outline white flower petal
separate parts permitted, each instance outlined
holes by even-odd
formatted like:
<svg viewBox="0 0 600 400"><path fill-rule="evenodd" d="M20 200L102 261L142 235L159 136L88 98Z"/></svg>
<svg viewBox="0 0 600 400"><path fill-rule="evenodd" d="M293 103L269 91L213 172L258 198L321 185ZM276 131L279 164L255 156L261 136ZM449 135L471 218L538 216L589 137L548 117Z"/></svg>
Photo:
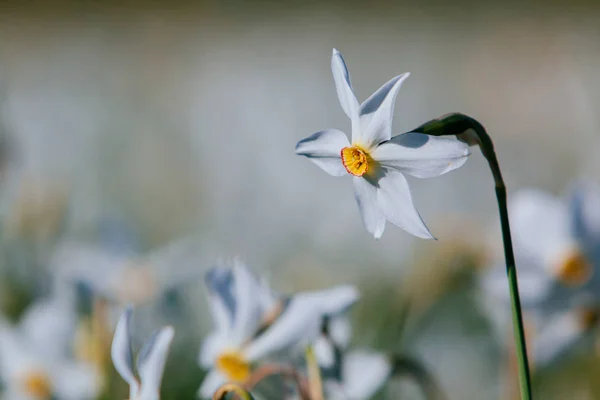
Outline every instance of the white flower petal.
<svg viewBox="0 0 600 400"><path fill-rule="evenodd" d="M377 353L358 350L346 353L342 367L342 378L345 391L352 400L366 400L370 398L379 390L389 377L391 372L391 363L385 355Z"/></svg>
<svg viewBox="0 0 600 400"><path fill-rule="evenodd" d="M57 374L53 380L56 397L62 400L87 400L96 399L100 393L101 387L101 377L98 370L87 363L73 362L59 365L52 371Z"/></svg>
<svg viewBox="0 0 600 400"><path fill-rule="evenodd" d="M359 298L359 292L353 286L340 286L332 289L314 292L301 293L292 297L286 308L277 320L261 335L255 340L249 344L245 351L246 357L251 361L255 361L270 354L284 350L296 350L305 347L314 342L320 333L324 317L336 315L345 311Z"/></svg>
<svg viewBox="0 0 600 400"><path fill-rule="evenodd" d="M301 293L293 297L300 297L307 303L312 302L323 316L336 316L348 310L359 298L360 294L356 287L349 285L342 285L329 289L311 292Z"/></svg>
<svg viewBox="0 0 600 400"><path fill-rule="evenodd" d="M131 345L130 320L133 310L131 307L127 307L117 323L111 349L111 355L113 363L117 371L120 375L130 386L130 398L132 399L136 398L139 388L139 384L135 376L133 368L133 357Z"/></svg>
<svg viewBox="0 0 600 400"><path fill-rule="evenodd" d="M405 177L399 172L395 170L387 169L377 182L377 202L380 209L386 219L397 226L418 237L426 239L432 239L434 238L420 216L414 205L410 189Z"/></svg>
<svg viewBox="0 0 600 400"><path fill-rule="evenodd" d="M236 345L241 345L254 335L256 331L262 322L262 313L261 298L257 294L261 287L256 276L244 264L237 262L233 269L234 277L234 286L233 286L236 305L234 316L234 320L231 335L231 340Z"/></svg>
<svg viewBox="0 0 600 400"><path fill-rule="evenodd" d="M541 266L552 269L559 260L562 255L574 247L569 216L566 204L561 200L539 190L528 189L519 191L510 199L509 208L515 252L522 253Z"/></svg>
<svg viewBox="0 0 600 400"><path fill-rule="evenodd" d="M305 348L315 340L320 333L323 315L315 307L314 302L295 297L290 301L285 310L279 317L266 331L253 341L245 348L244 353L247 359L253 362L274 353L286 350L295 351Z"/></svg>
<svg viewBox="0 0 600 400"><path fill-rule="evenodd" d="M322 368L329 368L335 365L335 350L333 345L328 338L323 335L320 335L313 344L313 350L318 363Z"/></svg>
<svg viewBox="0 0 600 400"><path fill-rule="evenodd" d="M573 230L578 239L587 249L591 250L600 248L600 187L595 184L588 184L584 186L582 185L576 188L571 195L570 208L573 221Z"/></svg>
<svg viewBox="0 0 600 400"><path fill-rule="evenodd" d="M427 178L441 175L462 166L470 153L467 145L453 137L438 137L417 133L406 133L394 137L388 141L380 144L370 155L383 166L397 169L401 172L420 178Z"/></svg>
<svg viewBox="0 0 600 400"><path fill-rule="evenodd" d="M327 379L324 383L324 390L327 396L325 397L329 400L351 400L351 397L346 393L342 383L339 382L333 379Z"/></svg>
<svg viewBox="0 0 600 400"><path fill-rule="evenodd" d="M362 145L367 149L372 149L382 142L390 140L391 136L391 129L394 107L397 94L403 82L410 74L407 73L394 77L369 97L366 101L362 103L359 110L360 122L360 128L357 132L353 130L352 142Z"/></svg>
<svg viewBox="0 0 600 400"><path fill-rule="evenodd" d="M377 190L375 186L370 183L365 179L361 177L354 177L353 180L355 197L358 204L359 210L362 218L363 224L369 233L371 233L377 240L381 237L385 228L385 218L377 203Z"/></svg>
<svg viewBox="0 0 600 400"><path fill-rule="evenodd" d="M526 268L524 264L517 263L519 267L518 270L518 277L520 298L522 306L526 308L534 308L543 304L549 297L552 292L553 281L542 269ZM493 267L482 276L480 285L484 292L485 296L490 296L506 304L510 304L510 295L506 270L504 265L498 265Z"/></svg>
<svg viewBox="0 0 600 400"><path fill-rule="evenodd" d="M201 346L198 362L201 367L208 368L213 366L215 361L219 355L224 349L230 345L230 342L226 336L224 336L222 332L218 331L214 331L207 335L204 339Z"/></svg>
<svg viewBox="0 0 600 400"><path fill-rule="evenodd" d="M330 337L336 345L342 348L346 348L350 344L352 333L352 329L350 319L347 314L344 314L330 318L328 325L328 332Z"/></svg>
<svg viewBox="0 0 600 400"><path fill-rule="evenodd" d="M214 394L218 388L227 382L227 378L216 369L211 369L208 373L204 378L200 387L198 391L198 397L205 399L210 399Z"/></svg>
<svg viewBox="0 0 600 400"><path fill-rule="evenodd" d="M174 329L170 326L162 328L153 334L144 344L140 352L138 360L138 371L141 382L140 399L145 400L158 400L162 377L167 359L170 346L174 336Z"/></svg>
<svg viewBox="0 0 600 400"><path fill-rule="evenodd" d="M218 267L213 267L205 275L205 283L209 291L208 299L212 318L217 330L223 334L225 334L231 330L233 323L235 308L235 298L233 292L233 283L234 279L232 270L230 268Z"/></svg>
<svg viewBox="0 0 600 400"><path fill-rule="evenodd" d="M331 65L337 93L342 108L347 116L352 120L357 118L359 105L357 100L353 92L349 73L344 60L340 52L333 48L333 50Z"/></svg>
<svg viewBox="0 0 600 400"><path fill-rule="evenodd" d="M73 304L66 298L57 297L47 300L39 300L28 307L21 319L19 325L20 330L23 336L33 348L32 351L47 358L58 358L63 356L71 349L73 341L73 333L75 329L76 321L76 311Z"/></svg>
<svg viewBox="0 0 600 400"><path fill-rule="evenodd" d="M567 353L581 340L583 339L586 332L584 325L575 311L570 311L554 317L538 330L539 336L534 337L534 357L535 361L538 366L546 366L552 363Z"/></svg>
<svg viewBox="0 0 600 400"><path fill-rule="evenodd" d="M305 156L311 161L328 173L333 176L344 176L347 172L341 160L341 150L345 147L350 146L347 136L341 131L334 129L328 129L316 133L298 142L295 150L296 154Z"/></svg>

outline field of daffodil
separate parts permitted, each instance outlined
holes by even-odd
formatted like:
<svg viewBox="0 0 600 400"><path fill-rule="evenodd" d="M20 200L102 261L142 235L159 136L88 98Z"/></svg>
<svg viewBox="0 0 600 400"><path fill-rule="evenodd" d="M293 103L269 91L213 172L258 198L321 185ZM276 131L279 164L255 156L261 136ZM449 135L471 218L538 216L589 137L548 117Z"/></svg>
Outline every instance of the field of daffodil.
<svg viewBox="0 0 600 400"><path fill-rule="evenodd" d="M301 400L463 400L600 399L600 46L600 5L523 2L473 3L345 2L289 3L226 1L89 2L36 0L0 8L0 400L180 400L184 399Z"/></svg>

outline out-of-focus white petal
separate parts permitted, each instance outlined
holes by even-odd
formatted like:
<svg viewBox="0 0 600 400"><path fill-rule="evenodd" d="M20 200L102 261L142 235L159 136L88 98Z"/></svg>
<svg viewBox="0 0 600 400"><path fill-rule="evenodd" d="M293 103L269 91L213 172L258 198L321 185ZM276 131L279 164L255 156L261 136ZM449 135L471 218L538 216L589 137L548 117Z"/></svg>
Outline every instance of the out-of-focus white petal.
<svg viewBox="0 0 600 400"><path fill-rule="evenodd" d="M246 357L249 361L253 362L274 353L286 350L295 351L305 348L315 340L320 333L323 314L316 309L314 302L303 301L304 299L295 297L291 300L282 314L266 331L248 345L244 351Z"/></svg>
<svg viewBox="0 0 600 400"><path fill-rule="evenodd" d="M67 400L89 400L97 398L101 389L101 378L98 370L89 364L74 362L65 364L58 365L53 372L56 373L53 380L57 398Z"/></svg>
<svg viewBox="0 0 600 400"><path fill-rule="evenodd" d="M382 165L419 178L427 178L441 175L462 166L470 153L467 145L453 137L438 137L417 133L406 133L394 137L378 146L370 155Z"/></svg>
<svg viewBox="0 0 600 400"><path fill-rule="evenodd" d="M349 285L342 285L333 288L319 291L301 293L293 297L295 298L299 298L308 304L312 302L320 313L324 316L335 316L348 310L359 298L360 294L356 287Z"/></svg>
<svg viewBox="0 0 600 400"><path fill-rule="evenodd" d="M259 288L257 294L261 308L263 313L263 318L268 315L272 314L275 310L279 308L282 300L280 296L276 291L272 290L268 283L266 279L262 278L259 283Z"/></svg>
<svg viewBox="0 0 600 400"><path fill-rule="evenodd" d="M571 234L570 222L566 204L559 199L539 190L528 189L519 191L510 199L509 210L515 253L522 253L536 263L549 269L556 267L561 255L572 249L574 240Z"/></svg>
<svg viewBox="0 0 600 400"><path fill-rule="evenodd" d="M350 76L344 60L341 54L337 49L333 49L331 65L337 93L342 108L347 116L351 119L357 119L359 104L353 92Z"/></svg>
<svg viewBox="0 0 600 400"><path fill-rule="evenodd" d="M350 344L352 333L352 329L350 319L347 314L341 314L341 315L330 318L328 325L328 332L329 336L338 347L342 348L346 348Z"/></svg>
<svg viewBox="0 0 600 400"><path fill-rule="evenodd" d="M138 359L138 371L141 381L140 400L158 400L161 382L171 342L174 336L174 330L172 326L168 326L160 329L147 340L141 350Z"/></svg>
<svg viewBox="0 0 600 400"><path fill-rule="evenodd" d="M313 350L315 354L318 364L323 368L329 368L334 366L335 360L335 350L333 345L329 339L323 335L320 335L313 344Z"/></svg>
<svg viewBox="0 0 600 400"><path fill-rule="evenodd" d="M382 354L358 350L347 353L344 359L342 367L342 377L344 389L349 398L353 400L366 400L370 398L377 392L390 376L391 370L391 365L387 357Z"/></svg>
<svg viewBox="0 0 600 400"><path fill-rule="evenodd" d="M341 160L341 150L345 147L350 146L347 136L341 131L334 129L327 129L316 133L298 142L295 150L296 154L305 156L311 161L328 173L333 176L344 176L347 172Z"/></svg>
<svg viewBox="0 0 600 400"><path fill-rule="evenodd" d="M53 254L49 264L52 270L57 271L57 275L60 280L70 282L82 282L89 286L94 292L109 297L113 297L113 278L118 276L119 272L126 266L126 258L106 250L100 247L78 242L71 242L67 241L59 245Z"/></svg>
<svg viewBox="0 0 600 400"><path fill-rule="evenodd" d="M139 391L139 384L134 374L132 349L131 344L130 321L133 310L131 307L127 307L120 318L116 327L111 349L111 357L116 370L120 375L130 386L130 398L135 399Z"/></svg>
<svg viewBox="0 0 600 400"><path fill-rule="evenodd" d="M589 184L585 185L581 185L575 189L571 195L570 208L572 217L574 233L579 241L588 249L600 248L600 187L595 184Z"/></svg>
<svg viewBox="0 0 600 400"><path fill-rule="evenodd" d="M236 345L240 345L252 337L262 322L262 310L260 298L257 294L260 289L260 284L256 276L243 264L238 262L234 267L233 271L234 275L234 293L236 304L233 326L231 334L231 340Z"/></svg>
<svg viewBox="0 0 600 400"><path fill-rule="evenodd" d="M385 228L385 218L378 205L377 200L377 191L375 186L362 177L354 177L353 180L355 197L359 208L363 223L368 232L372 234L377 240L381 237Z"/></svg>
<svg viewBox="0 0 600 400"><path fill-rule="evenodd" d="M420 216L414 205L410 189L405 177L399 172L389 168L377 182L377 202L380 209L387 220L417 237L428 239L434 238Z"/></svg>
<svg viewBox="0 0 600 400"><path fill-rule="evenodd" d="M326 394L326 398L329 400L349 400L351 399L345 391L343 384L339 382L331 379L324 381L324 390Z"/></svg>
<svg viewBox="0 0 600 400"><path fill-rule="evenodd" d="M211 369L208 373L204 378L200 387L198 391L198 396L203 399L210 399L216 391L220 386L227 382L227 378L216 369Z"/></svg>
<svg viewBox="0 0 600 400"><path fill-rule="evenodd" d="M357 133L354 129L352 139L353 144L359 144L369 150L373 149L382 142L390 140L391 136L391 129L394 107L397 94L403 82L410 74L407 73L394 77L369 97L366 101L362 103L359 110L360 128Z"/></svg>
<svg viewBox="0 0 600 400"><path fill-rule="evenodd" d="M19 375L21 371L26 371L36 360L32 356L30 350L25 343L21 334L15 329L7 324L3 323L0 327L0 373L3 378L9 380L13 377Z"/></svg>
<svg viewBox="0 0 600 400"><path fill-rule="evenodd" d="M534 338L534 349L533 353L535 362L540 367L547 366L566 354L570 350L580 341L584 338L586 331L580 316L575 311L570 311L554 317L538 330L538 336Z"/></svg>
<svg viewBox="0 0 600 400"><path fill-rule="evenodd" d="M236 300L234 296L234 278L232 268L216 267L212 267L205 275L205 282L209 291L209 305L213 321L217 330L223 334L227 333L231 330L236 306Z"/></svg>
<svg viewBox="0 0 600 400"><path fill-rule="evenodd" d="M520 263L518 274L520 299L523 307L528 308L532 308L540 306L547 300L552 292L553 280L542 269L528 268L521 268ZM510 304L510 295L507 276L504 265L496 265L481 276L481 286L485 295L496 299L507 305Z"/></svg>
<svg viewBox="0 0 600 400"><path fill-rule="evenodd" d="M200 366L207 368L213 366L215 361L218 356L230 343L227 336L224 336L222 332L214 331L207 335L204 339L202 343L199 355L198 361Z"/></svg>
<svg viewBox="0 0 600 400"><path fill-rule="evenodd" d="M324 317L338 314L347 310L359 297L358 291L353 286L340 286L332 289L314 292L302 293L293 296L286 308L276 321L261 335L247 346L245 353L248 360L255 361L269 354L288 349L293 350L302 349L314 342L320 333Z"/></svg>
<svg viewBox="0 0 600 400"><path fill-rule="evenodd" d="M74 305L66 298L55 297L47 300L39 300L27 308L19 323L19 329L23 336L33 348L32 351L49 359L57 359L65 356L72 346L73 338L76 322L76 311Z"/></svg>

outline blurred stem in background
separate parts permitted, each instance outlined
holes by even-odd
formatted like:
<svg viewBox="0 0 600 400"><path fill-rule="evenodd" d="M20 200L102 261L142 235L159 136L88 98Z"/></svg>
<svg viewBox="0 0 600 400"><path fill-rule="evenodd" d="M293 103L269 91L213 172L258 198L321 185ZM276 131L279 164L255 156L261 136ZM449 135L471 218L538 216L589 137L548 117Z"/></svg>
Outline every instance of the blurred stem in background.
<svg viewBox="0 0 600 400"><path fill-rule="evenodd" d="M391 375L394 377L408 376L414 379L420 387L426 399L431 400L446 400L446 397L436 381L427 370L425 367L415 360L406 356L397 355L392 357L392 371Z"/></svg>
<svg viewBox="0 0 600 400"><path fill-rule="evenodd" d="M451 113L432 120L411 131L436 136L447 136L452 135L471 146L478 145L487 160L493 175L501 223L506 264L510 292L513 323L517 355L521 396L523 400L532 400L531 381L526 346L521 306L519 295L516 265L513 251L508 214L506 188L504 183L492 140L481 123L471 117L458 113Z"/></svg>
<svg viewBox="0 0 600 400"><path fill-rule="evenodd" d="M306 351L306 360L308 376L309 384L310 396L311 400L323 400L323 390L321 377L320 370L313 347L309 346Z"/></svg>
<svg viewBox="0 0 600 400"><path fill-rule="evenodd" d="M212 400L228 400L232 399L249 400L255 400L251 393L238 384L228 383L223 385L217 390L213 396Z"/></svg>

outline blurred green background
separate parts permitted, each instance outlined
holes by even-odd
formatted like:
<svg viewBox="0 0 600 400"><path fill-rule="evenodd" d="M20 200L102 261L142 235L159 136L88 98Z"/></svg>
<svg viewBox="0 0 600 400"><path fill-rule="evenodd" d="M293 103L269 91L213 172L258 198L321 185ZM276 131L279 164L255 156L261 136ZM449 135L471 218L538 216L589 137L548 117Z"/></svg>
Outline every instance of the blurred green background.
<svg viewBox="0 0 600 400"><path fill-rule="evenodd" d="M592 1L550 2L372 2L114 1L6 1L0 5L0 115L3 134L2 171L3 271L20 271L20 278L2 287L3 312L16 316L38 289L29 284L60 242L67 240L101 241L100 227L106 219L124 221L134 233L136 249L141 255L183 236L193 235L193 250L168 266L173 275L181 268L201 273L222 257L238 256L267 276L280 291L288 292L350 282L364 289L363 300L354 311L355 343L415 355L435 374L450 399L516 399L515 384L506 375L506 349L495 337L472 273L494 262L501 247L492 182L485 160L475 151L464 167L442 178L410 181L417 206L438 241L425 243L388 224L384 237L376 242L362 227L348 179L333 179L293 153L295 142L316 131L333 127L348 131L350 126L338 103L330 70L331 48L336 47L345 55L358 99L363 100L388 79L402 72L412 72L398 96L393 131L399 134L446 112L459 111L479 119L494 139L509 190L535 185L558 195L580 179L598 180L600 140L600 3ZM176 340L163 387L165 399L185 398L195 392L202 374L194 361L200 339L210 326L201 278L184 288L187 324L178 323ZM536 377L536 388L543 399L600 399L598 356L592 352ZM404 381L386 390L387 398L420 399L413 385ZM398 322L408 303L408 320Z"/></svg>

